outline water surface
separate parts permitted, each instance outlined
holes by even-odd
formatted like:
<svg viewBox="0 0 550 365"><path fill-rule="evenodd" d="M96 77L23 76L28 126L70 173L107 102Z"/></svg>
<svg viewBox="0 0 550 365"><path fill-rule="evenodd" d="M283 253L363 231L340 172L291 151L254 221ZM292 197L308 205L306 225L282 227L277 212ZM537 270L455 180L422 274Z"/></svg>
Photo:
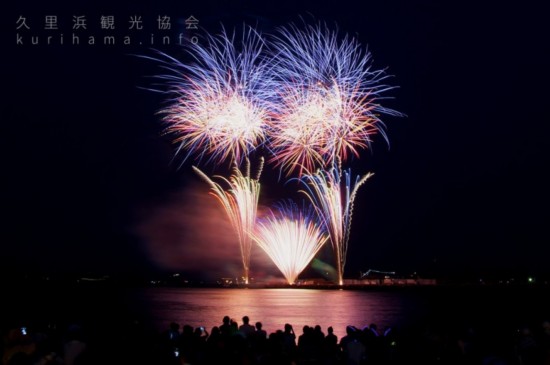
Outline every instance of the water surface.
<svg viewBox="0 0 550 365"><path fill-rule="evenodd" d="M421 316L423 311L422 300L417 296L401 292L384 292L340 290L290 289L205 289L161 288L144 289L142 294L149 310L152 322L159 328L164 329L173 321L182 324L188 324L194 327L204 326L208 329L221 324L223 316L227 315L242 324L242 317L247 315L253 323L260 321L268 333L284 328L284 323L290 323L297 333L301 333L304 325L314 326L319 324L325 332L328 326L333 326L336 335L344 335L347 324L361 328L374 322L380 328L405 324L413 317Z"/></svg>

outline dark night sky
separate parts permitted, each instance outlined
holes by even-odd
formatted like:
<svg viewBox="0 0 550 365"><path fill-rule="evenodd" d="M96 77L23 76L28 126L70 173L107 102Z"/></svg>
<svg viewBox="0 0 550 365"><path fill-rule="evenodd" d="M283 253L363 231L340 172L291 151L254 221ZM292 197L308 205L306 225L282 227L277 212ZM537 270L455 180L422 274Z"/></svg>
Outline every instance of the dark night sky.
<svg viewBox="0 0 550 365"><path fill-rule="evenodd" d="M0 161L2 170L0 244L0 266L4 272L59 273L140 273L155 269L192 272L204 276L235 272L237 248L222 247L226 228L215 205L187 162L178 170L179 160L171 161L175 150L167 136L163 136L158 112L166 98L141 88L152 84L149 76L160 73L157 65L133 54L152 55L149 45L70 45L72 15L85 15L91 23L111 13L120 24L115 34L125 35L129 16L142 14L146 34L161 35L154 21L159 14L170 16L176 32L187 32L182 21L192 15L200 20L198 33L218 30L221 22L228 28L247 22L266 32L310 14L317 19L337 24L342 31L353 34L372 52L375 68L386 68L397 88L388 94L394 97L385 104L406 114L406 118L385 117L390 148L380 139L353 164L355 173L375 172L375 176L358 192L345 276L352 277L369 268L430 274L499 275L550 274L549 201L548 103L550 27L542 7L530 2L480 4L474 1L307 1L298 5L286 0L267 5L252 1L157 1L145 5L127 1L118 3L83 1L43 5L20 1L2 11L2 101L0 105ZM272 171L266 171L262 202L267 204L283 190ZM57 31L43 30L44 16L55 15L64 22ZM24 33L15 28L18 16L25 16L32 27ZM183 55L178 45L157 47L177 57ZM103 32L95 23L87 32L102 42ZM276 272L263 261L257 273ZM202 215L220 224L203 227ZM17 32L26 36L23 46L16 43ZM30 35L39 36L40 45L30 45ZM211 166L202 166L209 173L220 171ZM52 35L54 44L46 45L46 36ZM63 32L66 44L58 44Z"/></svg>

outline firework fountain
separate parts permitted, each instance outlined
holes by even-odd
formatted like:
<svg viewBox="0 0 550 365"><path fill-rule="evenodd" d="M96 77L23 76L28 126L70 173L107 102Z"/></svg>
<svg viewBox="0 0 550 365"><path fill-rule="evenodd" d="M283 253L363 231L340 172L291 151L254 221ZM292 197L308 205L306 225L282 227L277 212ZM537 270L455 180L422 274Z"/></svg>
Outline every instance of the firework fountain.
<svg viewBox="0 0 550 365"><path fill-rule="evenodd" d="M226 191L221 184L215 182L195 166L192 168L211 186L211 194L217 198L223 207L234 229L238 236L244 273L243 277L246 284L249 284L250 260L252 245L252 241L249 233L254 229L257 213L258 202L260 190L259 178L263 167L263 159L262 157L258 171L254 177L251 177L250 170L250 164L248 160L246 162L246 172L244 175L239 168L235 165L233 175L228 179L220 176L216 176L227 185L228 189Z"/></svg>
<svg viewBox="0 0 550 365"><path fill-rule="evenodd" d="M313 215L307 210L298 210L296 206L292 204L278 206L277 212L271 211L269 216L260 221L256 230L251 234L254 240L268 255L283 274L290 285L294 284L297 277L311 261L326 241L328 238L323 231L318 225Z"/></svg>
<svg viewBox="0 0 550 365"><path fill-rule="evenodd" d="M353 205L359 187L365 183L373 174L369 173L362 177L357 176L353 182L350 170L342 172L335 168L329 171L319 170L314 174L306 175L302 176L302 181L306 184L307 190L303 191L308 197L313 204L324 226L329 234L332 247L335 257L336 268L338 279L338 284L343 286L343 277L346 260L348 243L350 234Z"/></svg>

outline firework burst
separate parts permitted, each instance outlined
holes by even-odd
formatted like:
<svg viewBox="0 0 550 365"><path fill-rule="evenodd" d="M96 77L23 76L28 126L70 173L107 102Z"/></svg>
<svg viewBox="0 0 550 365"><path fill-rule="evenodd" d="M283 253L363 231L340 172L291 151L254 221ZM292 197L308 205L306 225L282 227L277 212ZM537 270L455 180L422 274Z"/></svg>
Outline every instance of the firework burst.
<svg viewBox="0 0 550 365"><path fill-rule="evenodd" d="M178 144L178 151L187 150L187 156L194 154L201 160L205 155L216 164L229 159L239 163L252 151L265 141L266 123L271 115L264 95L269 84L262 79L266 65L263 61L262 51L264 43L259 34L251 28L246 28L238 40L235 34L229 36L224 30L217 36L207 36L203 44L189 44L188 54L194 62L184 64L164 54L163 67L171 72L167 75L161 76L169 87L169 93L173 96L169 106L161 111L168 126L165 132L174 135L174 143Z"/></svg>
<svg viewBox="0 0 550 365"><path fill-rule="evenodd" d="M335 161L346 161L351 155L359 157L359 150L369 148L372 135L379 133L385 138L384 126L378 115L382 113L397 115L395 111L382 107L379 103L382 92L392 88L381 84L387 77L383 70L371 70L371 54L361 48L358 41L348 36L340 37L336 31L332 31L326 26L308 26L304 31L295 26L280 30L279 35L273 39L274 66L269 70L274 74L273 83L278 83L277 94L272 97L277 100L275 108L275 117L270 124L273 135L269 145L275 156L269 160L287 171L287 176L297 169L300 176L306 171L314 171L316 166L327 167L333 166Z"/></svg>
<svg viewBox="0 0 550 365"><path fill-rule="evenodd" d="M373 174L369 173L362 177L357 176L353 182L350 170L342 172L338 168L334 168L328 171L319 170L314 174L303 175L301 181L306 185L307 189L301 191L306 194L314 206L318 216L329 235L335 259L339 285L343 285L343 277L346 260L348 242L350 233L353 205L359 187L365 183Z"/></svg>
<svg viewBox="0 0 550 365"><path fill-rule="evenodd" d="M278 206L277 212L271 211L269 216L259 222L255 231L251 234L253 239L268 255L283 274L290 285L293 285L298 276L305 268L328 239L314 219L314 216L308 211L302 212L297 209L295 205L287 205Z"/></svg>
<svg viewBox="0 0 550 365"><path fill-rule="evenodd" d="M221 184L214 181L196 167L192 167L211 187L211 194L218 199L225 211L238 237L244 273L243 277L247 285L249 283L250 261L252 246L252 242L249 232L253 231L256 219L260 187L259 179L263 166L263 157L255 177L251 177L249 160L246 159L245 174L235 165L233 174L229 179L219 176L214 176L223 182L228 188L226 191Z"/></svg>
<svg viewBox="0 0 550 365"><path fill-rule="evenodd" d="M166 133L174 136L173 140L178 146L177 153L186 150L186 158L192 155L199 161L205 158L217 165L229 160L235 165L233 175L228 179L216 175L217 183L194 166L195 171L211 186L211 192L222 204L238 236L246 282L249 274L251 246L254 241L267 253L291 285L326 241L330 239L335 257L338 282L342 286L354 201L358 189L372 174L352 178L350 170L342 171L342 164L371 146L373 136L378 133L387 141L381 115L402 115L381 105L385 92L393 88L384 84L388 76L384 70L374 70L369 52L354 38L340 33L323 24L312 26L305 24L303 28L293 25L280 29L277 35L269 38L269 47L253 28L245 28L239 36L222 31L218 36L207 35L202 43L189 45L188 54L191 62L184 63L164 54L161 61L168 74L161 77L171 96L168 106L161 111L167 124ZM289 176L297 172L298 178L307 188L301 191L306 194L313 205L313 211L300 212L293 206L280 207L264 220L256 223L261 167L256 178L250 178L249 154L262 145L273 155L268 160ZM238 168L245 159L245 174Z"/></svg>

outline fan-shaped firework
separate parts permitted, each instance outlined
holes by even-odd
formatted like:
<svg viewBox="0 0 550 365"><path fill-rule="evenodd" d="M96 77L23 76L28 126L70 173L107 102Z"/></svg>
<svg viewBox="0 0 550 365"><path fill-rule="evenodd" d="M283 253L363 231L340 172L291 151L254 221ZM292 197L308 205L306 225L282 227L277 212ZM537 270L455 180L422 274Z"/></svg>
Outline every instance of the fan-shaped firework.
<svg viewBox="0 0 550 365"><path fill-rule="evenodd" d="M281 30L273 42L273 49L275 64L271 69L275 82L279 84L277 97L276 117L271 124L273 134L270 144L274 156L270 161L280 166L289 173L298 168L300 176L305 170L314 171L316 166L333 166L336 159L343 162L351 155L359 156L359 150L368 148L373 134L380 132L384 137L383 124L379 118L380 113L399 114L378 104L382 93L391 87L383 85L382 81L387 77L382 70L371 71L371 54L361 49L359 42L348 36L340 37L336 31L332 31L326 26L307 26L305 32L294 25Z"/></svg>
<svg viewBox="0 0 550 365"><path fill-rule="evenodd" d="M178 151L187 150L188 154L196 154L200 158L208 155L210 160L219 163L229 158L239 162L265 140L265 124L270 115L265 103L267 99L263 94L269 85L263 78L265 65L261 59L263 41L258 33L250 27L242 32L242 37L236 46L235 35L229 36L224 30L219 36L207 36L204 44L190 44L189 53L194 61L186 65L168 56L164 64L171 74L160 77L166 80L174 97L168 107L160 112L165 114L164 121L168 124L167 133L175 135L174 142L179 144Z"/></svg>
<svg viewBox="0 0 550 365"><path fill-rule="evenodd" d="M193 166L194 170L211 186L211 194L219 200L223 207L233 227L237 234L240 246L242 262L244 271L244 280L247 285L249 282L250 258L252 246L252 242L249 233L253 230L256 218L260 187L259 179L263 165L263 159L261 159L259 168L255 177L250 177L250 164L247 158L246 163L246 174L244 174L235 166L233 175L228 179L220 176L216 176L227 185L228 189L226 190L219 184L215 182L197 168Z"/></svg>
<svg viewBox="0 0 550 365"><path fill-rule="evenodd" d="M353 205L357 191L362 184L373 174L369 173L361 177L358 175L353 183L350 170L342 172L335 168L329 171L319 170L314 174L304 175L301 180L306 185L307 190L303 191L308 197L314 206L320 219L329 235L335 259L339 285L343 285L343 277L346 260L348 242L350 233Z"/></svg>
<svg viewBox="0 0 550 365"><path fill-rule="evenodd" d="M269 216L259 222L256 229L252 234L253 239L268 255L283 274L289 284L293 284L298 276L305 268L328 239L319 226L310 212L306 211L299 211L295 205L280 205L278 209L277 213L271 211Z"/></svg>

